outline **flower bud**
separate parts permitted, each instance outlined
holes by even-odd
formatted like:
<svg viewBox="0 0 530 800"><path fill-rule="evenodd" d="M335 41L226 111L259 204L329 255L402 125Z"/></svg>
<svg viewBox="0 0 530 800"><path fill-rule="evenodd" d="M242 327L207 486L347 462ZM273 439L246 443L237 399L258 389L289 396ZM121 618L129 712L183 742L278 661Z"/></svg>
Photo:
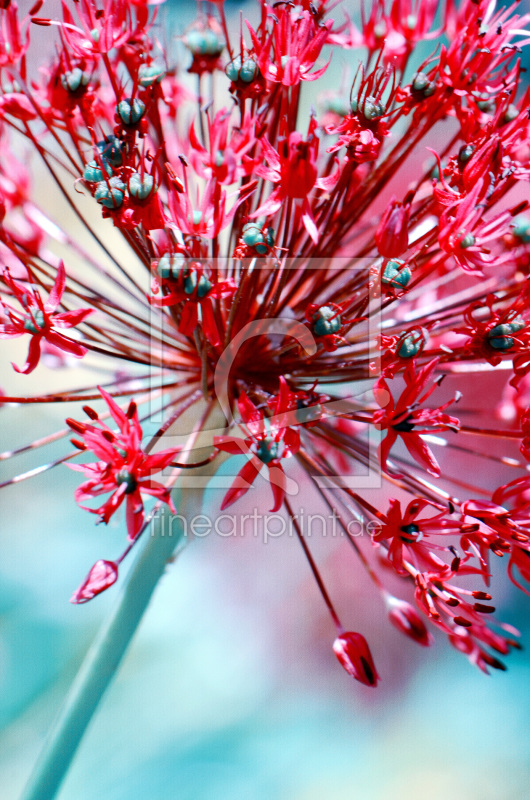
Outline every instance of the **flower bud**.
<svg viewBox="0 0 530 800"><path fill-rule="evenodd" d="M393 625L399 630L422 646L430 646L433 642L433 638L427 629L423 620L418 612L408 602L389 595L386 600L389 618Z"/></svg>
<svg viewBox="0 0 530 800"><path fill-rule="evenodd" d="M385 257L392 258L399 256L407 250L409 242L408 237L408 228L410 211L410 207L393 199L384 212L375 234L375 240L380 254Z"/></svg>
<svg viewBox="0 0 530 800"><path fill-rule="evenodd" d="M361 634L353 632L345 632L337 637L334 642L333 647L334 652L337 658L346 671L354 678L367 686L375 687L379 679L368 645L365 639Z"/></svg>
<svg viewBox="0 0 530 800"><path fill-rule="evenodd" d="M91 569L86 579L76 591L69 602L76 604L81 604L87 602L114 584L118 576L118 566L113 562L102 560L98 560Z"/></svg>

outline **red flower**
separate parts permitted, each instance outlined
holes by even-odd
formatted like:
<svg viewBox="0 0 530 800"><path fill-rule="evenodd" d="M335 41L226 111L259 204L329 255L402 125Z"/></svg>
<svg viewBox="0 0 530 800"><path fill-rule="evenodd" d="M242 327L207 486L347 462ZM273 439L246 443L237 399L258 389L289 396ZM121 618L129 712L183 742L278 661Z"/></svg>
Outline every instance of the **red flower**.
<svg viewBox="0 0 530 800"><path fill-rule="evenodd" d="M66 420L71 428L82 437L82 442L73 442L79 449L92 451L100 460L94 463L78 465L68 465L71 469L82 472L89 478L75 491L75 499L83 508L99 516L101 521L106 523L126 499L126 513L128 538L134 541L142 529L145 515L142 494L154 496L165 503L176 513L169 491L165 486L150 479L151 474L165 468L173 461L178 449L164 450L150 456L141 449L142 429L138 420L138 413L135 403L131 403L127 413L123 412L108 393L98 386L100 392L108 406L111 415L119 428L118 433L112 431L91 408L84 408L95 424L80 423L74 420ZM92 509L80 504L84 501L109 492L113 493L106 502L97 509Z"/></svg>
<svg viewBox="0 0 530 800"><path fill-rule="evenodd" d="M16 65L23 57L26 53L29 45L29 25L23 33L22 24L27 23L29 18L27 16L21 25L17 20L18 10L16 2L8 3L0 7L4 9L0 19L0 67ZM35 3L30 11L37 14L39 4Z"/></svg>
<svg viewBox="0 0 530 800"><path fill-rule="evenodd" d="M526 329L526 323L523 317L519 312L525 312L528 303L527 290L522 292L508 308L498 310L494 307L500 303L500 299L494 295L487 295L485 302L474 302L463 311L463 315L466 325L455 329L455 333L467 335L469 338L465 345L465 350L475 357L483 358L495 367L506 357L511 358L515 353L519 353L530 345L529 333ZM487 317L483 318L486 310Z"/></svg>
<svg viewBox="0 0 530 800"><path fill-rule="evenodd" d="M486 665L499 669L505 669L504 664L484 650L483 645L490 647L500 654L506 655L511 647L518 647L518 643L512 637L518 635L518 631L509 625L497 626L511 635L506 636L491 629L484 620L484 616L488 616L496 610L487 601L491 600L491 596L485 592L459 588L441 579L438 573L417 573L416 578L416 601L419 606L436 626L448 635L450 643L457 649L467 654L471 662L487 672ZM473 602L466 600L469 596Z"/></svg>
<svg viewBox="0 0 530 800"><path fill-rule="evenodd" d="M373 413L372 421L382 430L389 431L379 447L380 467L387 472L387 461L391 448L399 436L415 460L435 476L439 476L440 468L431 450L422 438L422 434L445 430L459 431L460 421L456 418L442 412L456 400L457 396L435 409L425 408L417 408L432 394L438 383L425 391L426 386L439 360L435 359L417 371L412 364L408 366L404 374L406 387L396 404L390 393L387 382L383 377L379 379L374 390L377 401L383 408Z"/></svg>
<svg viewBox="0 0 530 800"><path fill-rule="evenodd" d="M344 328L343 315L343 308L339 305L331 302L322 307L317 304L311 304L306 308L305 317L307 322L313 334L328 352L334 352L340 344L346 342L341 333Z"/></svg>
<svg viewBox="0 0 530 800"><path fill-rule="evenodd" d="M244 156L255 144L254 122L251 117L246 118L243 125L239 128L230 125L231 114L224 110L217 113L213 120L208 115L208 149L202 145L195 131L195 126L191 125L189 131L189 141L190 145L189 158L198 175L207 179L214 178L221 184L233 184L244 172Z"/></svg>
<svg viewBox="0 0 530 800"><path fill-rule="evenodd" d="M390 595L386 595L386 602L389 619L395 627L407 636L422 646L431 646L434 640L416 609L407 602L399 599Z"/></svg>
<svg viewBox="0 0 530 800"><path fill-rule="evenodd" d="M187 71L200 76L207 73L213 73L216 69L222 70L221 55L225 46L222 30L216 18L211 13L199 18L190 28L184 38L184 42L192 55L192 62Z"/></svg>
<svg viewBox="0 0 530 800"><path fill-rule="evenodd" d="M462 531L462 523L447 518L447 511L444 507L420 498L413 499L402 513L400 501L393 498L389 500L390 506L380 529L372 535L373 541L378 544L385 543L388 549L388 559L399 574L405 574L409 571L408 567L411 563L416 569L425 570L445 569L445 564L432 550L446 550L446 546L429 542L429 537ZM439 513L429 516L424 515L425 511L430 512L436 509Z"/></svg>
<svg viewBox="0 0 530 800"><path fill-rule="evenodd" d="M348 152L348 160L351 158L355 164L367 163L377 160L381 150L384 138L390 134L389 126L396 111L395 106L396 87L392 83L392 71L377 66L366 75L362 66L358 69L359 83L355 80L351 92L351 112L336 126L328 126L325 131L332 135L338 134L338 140L326 151L333 153L345 146Z"/></svg>
<svg viewBox="0 0 530 800"><path fill-rule="evenodd" d="M85 320L95 310L91 308L64 312L54 313L60 304L64 292L66 276L63 262L60 260L55 281L47 301L43 302L37 289L30 291L25 285L14 280L7 269L4 273L4 282L22 307L22 313L9 304L0 299L1 304L10 322L0 325L0 339L14 338L27 334L31 335L27 359L23 367L19 368L13 363L14 371L29 375L39 363L42 339L75 357L83 357L88 350L78 342L64 336L59 330L76 326Z"/></svg>
<svg viewBox="0 0 530 800"><path fill-rule="evenodd" d="M321 68L311 72L328 37L332 24L331 19L318 27L309 11L298 12L289 6L276 6L273 29L269 36L264 30L259 38L251 26L247 23L260 70L264 77L273 82L289 86L298 84L302 81L313 81L319 78L327 69L329 62ZM272 45L272 58L269 54Z"/></svg>
<svg viewBox="0 0 530 800"><path fill-rule="evenodd" d="M237 287L231 279L212 283L210 271L199 262L166 253L157 263L157 275L153 284L153 291L158 291L160 284L166 292L162 298L152 298L151 302L158 306L168 306L183 303L178 330L185 336L192 337L199 323L208 342L215 347L219 346L221 341L215 318L213 299L233 297Z"/></svg>
<svg viewBox="0 0 530 800"><path fill-rule="evenodd" d="M365 639L360 633L350 632L344 632L335 639L333 646L334 653L342 666L352 677L367 686L374 687L377 685L379 679L368 644Z"/></svg>
<svg viewBox="0 0 530 800"><path fill-rule="evenodd" d="M275 150L265 138L260 141L269 167L256 165L253 173L278 185L268 198L251 216L255 218L265 214L270 215L278 211L285 199L294 199L303 200L301 211L303 225L314 242L318 242L318 233L307 195L315 188L327 191L338 181L339 171L325 178L318 179L316 163L319 145L319 141L316 135L316 120L312 117L309 125L308 134L306 139L296 130L279 141L279 149Z"/></svg>
<svg viewBox="0 0 530 800"><path fill-rule="evenodd" d="M524 580L530 585L530 518L528 512L530 505L530 478L526 475L498 488L493 495L493 502L472 500L465 502L462 507L464 513L480 521L476 532L467 537L467 548L475 547L479 551L482 562L487 564L487 556L490 551L500 557L509 554L508 574L513 583L525 593L530 593L516 578L516 568ZM512 504L514 509L510 511L499 503Z"/></svg>
<svg viewBox="0 0 530 800"><path fill-rule="evenodd" d="M269 405L273 416L267 417L264 409L258 409L244 392L238 400L238 408L249 435L245 438L230 436L214 436L214 444L220 450L234 455L247 454L249 459L239 472L232 486L227 493L221 506L221 511L235 502L246 493L264 465L266 465L274 499L273 511L278 511L283 501L286 485L285 475L280 460L296 454L300 446L300 434L298 430L286 425L292 420L296 425L296 397L282 377L280 381L280 392Z"/></svg>
<svg viewBox="0 0 530 800"><path fill-rule="evenodd" d="M104 8L99 11L93 8L92 3L84 2L75 5L79 18L80 26L75 24L76 20L63 0L62 6L63 12L63 22L61 26L62 36L70 51L78 57L87 57L98 58L100 54L106 54L114 48L118 48L137 38L141 39L146 30L146 25L148 17L148 9L146 4L132 3L128 0L104 0ZM131 5L136 6L136 25L133 16ZM40 24L50 24L50 20L39 20Z"/></svg>
<svg viewBox="0 0 530 800"><path fill-rule="evenodd" d="M189 191L171 192L169 199L169 208L178 226L179 230L188 234L212 239L218 236L222 229L230 223L239 205L246 197L246 193L242 193L238 199L227 212L226 208L227 191L221 190L221 185L215 178L211 178L206 185L200 201L197 191L195 203L191 199Z"/></svg>
<svg viewBox="0 0 530 800"><path fill-rule="evenodd" d="M403 331L398 335L390 336L380 335L380 348L382 352L380 363L381 375L385 378L393 378L397 373L411 364L415 358L423 353L428 340L426 328L419 328L412 328Z"/></svg>

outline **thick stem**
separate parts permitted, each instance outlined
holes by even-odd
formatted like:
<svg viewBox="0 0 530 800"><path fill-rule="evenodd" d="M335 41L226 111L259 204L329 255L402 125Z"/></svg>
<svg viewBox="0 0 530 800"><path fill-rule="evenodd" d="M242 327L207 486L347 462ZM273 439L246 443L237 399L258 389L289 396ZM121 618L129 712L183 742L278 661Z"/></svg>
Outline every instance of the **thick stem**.
<svg viewBox="0 0 530 800"><path fill-rule="evenodd" d="M113 678L147 607L151 597L169 559L178 545L182 543L185 535L180 517L173 518L164 510L153 522L146 532L147 540L135 563L127 577L113 613L103 625L89 650L72 686L63 709L50 733L49 737L34 773L23 795L22 800L52 800L59 788L100 700Z"/></svg>

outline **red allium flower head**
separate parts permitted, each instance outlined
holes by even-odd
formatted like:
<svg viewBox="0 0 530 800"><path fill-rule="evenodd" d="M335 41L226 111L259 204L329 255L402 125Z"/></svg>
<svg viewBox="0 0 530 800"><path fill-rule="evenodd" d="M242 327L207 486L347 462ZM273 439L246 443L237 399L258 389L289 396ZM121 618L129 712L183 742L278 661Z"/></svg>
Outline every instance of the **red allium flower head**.
<svg viewBox="0 0 530 800"><path fill-rule="evenodd" d="M275 8L272 31L269 35L264 26L256 32L247 22L258 64L261 72L267 80L287 86L297 85L302 81L314 81L321 77L328 67L329 63L318 69L314 69L315 64L328 37L332 24L331 20L318 24L309 10L300 11L287 5L280 5Z"/></svg>
<svg viewBox="0 0 530 800"><path fill-rule="evenodd" d="M390 622L421 645L430 644L433 625L480 669L499 668L517 633L493 619L497 557L516 586L530 593L530 392L530 219L523 191L530 178L530 89L522 87L521 49L530 43L530 15L490 1L372 0L357 25L329 18L335 0L294 4L258 0L257 23L234 25L222 0L215 0L182 36L181 55L164 49L157 27L158 0L62 0L58 15L42 16L43 3L0 2L0 262L0 339L29 345L23 373L33 372L42 356L55 372L50 386L11 376L36 390L3 387L2 403L29 415L34 405L84 403L88 421L69 419L73 448L49 454L66 436L62 429L0 456L44 454L42 461L3 482L0 489L68 463L76 454L88 462L72 466L85 477L74 498L105 523L124 507L129 544L119 558L97 561L72 600L84 603L115 582L119 566L163 504L174 511L169 490L224 460L231 477L220 508L272 493L272 507L294 530L338 634L334 651L349 673L368 686L379 680L365 638L342 625L327 588L296 504L328 510L344 549L371 580L386 603ZM322 109L318 81L350 48L364 47L366 54L352 78L345 72ZM221 407L226 423L211 440L215 407ZM392 587L398 575L405 590L396 598ZM447 411L459 399L459 418ZM100 416L91 403L106 403Z"/></svg>
<svg viewBox="0 0 530 800"><path fill-rule="evenodd" d="M73 595L70 601L75 604L79 604L87 602L108 588L115 583L118 577L118 565L112 561L98 560L91 569L85 580Z"/></svg>
<svg viewBox="0 0 530 800"><path fill-rule="evenodd" d="M365 639L360 633L350 632L346 632L339 635L334 641L333 648L335 654L340 663L351 676L366 686L375 687L379 680L379 676L376 670L370 650Z"/></svg>

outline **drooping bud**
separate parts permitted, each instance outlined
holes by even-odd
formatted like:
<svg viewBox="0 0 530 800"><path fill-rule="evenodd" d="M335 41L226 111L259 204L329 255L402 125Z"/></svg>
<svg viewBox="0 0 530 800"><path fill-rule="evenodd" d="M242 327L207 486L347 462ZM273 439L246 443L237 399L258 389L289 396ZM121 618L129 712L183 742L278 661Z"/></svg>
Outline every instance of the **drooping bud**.
<svg viewBox="0 0 530 800"><path fill-rule="evenodd" d="M119 177L113 177L106 181L102 181L97 184L94 196L99 204L111 209L119 208L123 203L125 192L127 187Z"/></svg>
<svg viewBox="0 0 530 800"><path fill-rule="evenodd" d="M398 598L388 595L386 601L389 619L395 627L407 636L423 646L430 646L433 642L433 637L428 631L423 620L418 612L407 602Z"/></svg>
<svg viewBox="0 0 530 800"><path fill-rule="evenodd" d="M379 679L368 645L365 639L361 634L354 632L345 632L337 637L334 642L333 647L334 652L337 658L345 670L354 678L367 686L375 687Z"/></svg>
<svg viewBox="0 0 530 800"><path fill-rule="evenodd" d="M139 82L142 87L149 87L156 83L160 83L165 76L166 72L164 67L156 64L147 65L146 63L139 66L138 75Z"/></svg>
<svg viewBox="0 0 530 800"><path fill-rule="evenodd" d="M70 602L76 604L81 604L87 602L114 584L118 576L118 567L114 562L103 560L98 560L91 569L87 577L71 598Z"/></svg>
<svg viewBox="0 0 530 800"><path fill-rule="evenodd" d="M394 258L399 256L407 250L409 242L408 235L408 230L410 211L410 205L405 203L398 202L393 198L384 212L375 234L375 240L380 254L385 257L390 258Z"/></svg>

